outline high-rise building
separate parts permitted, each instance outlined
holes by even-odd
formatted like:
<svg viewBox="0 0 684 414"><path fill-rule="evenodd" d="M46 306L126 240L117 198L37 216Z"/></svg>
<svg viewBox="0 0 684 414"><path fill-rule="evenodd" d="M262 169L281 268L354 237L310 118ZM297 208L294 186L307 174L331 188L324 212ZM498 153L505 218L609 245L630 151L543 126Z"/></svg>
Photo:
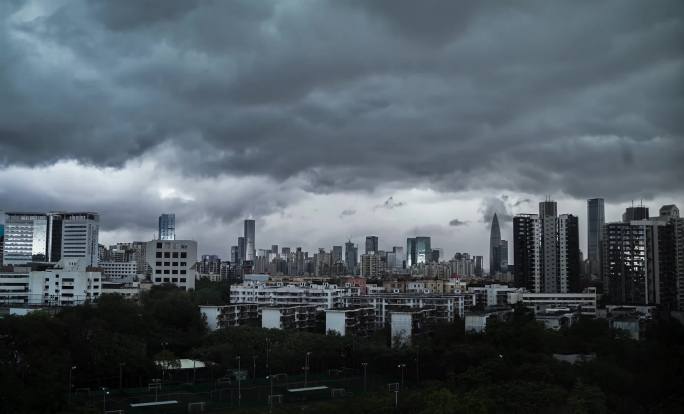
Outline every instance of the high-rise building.
<svg viewBox="0 0 684 414"><path fill-rule="evenodd" d="M600 198L594 198L587 201L587 214L588 218L587 227L587 251L589 263L589 271L592 276L596 277L600 274L601 268L600 258L601 256L602 230L605 220L604 199Z"/></svg>
<svg viewBox="0 0 684 414"><path fill-rule="evenodd" d="M241 264L246 260L246 239L243 237L238 237L238 261L236 261L236 263Z"/></svg>
<svg viewBox="0 0 684 414"><path fill-rule="evenodd" d="M368 254L373 254L378 252L379 250L378 241L378 237L376 236L367 236L366 238L365 253Z"/></svg>
<svg viewBox="0 0 684 414"><path fill-rule="evenodd" d="M673 310L681 306L679 289L682 278L682 259L684 252L682 248L682 236L684 232L684 224L678 216L678 211L665 205L660 217L605 224L604 229L602 256L604 291L611 303L620 304L649 305L658 305L667 310ZM640 210L625 213L624 218L644 216L646 207L639 207Z"/></svg>
<svg viewBox="0 0 684 414"><path fill-rule="evenodd" d="M431 241L430 237L415 237L415 250L416 264L424 264L429 262L431 258L432 250L431 245Z"/></svg>
<svg viewBox="0 0 684 414"><path fill-rule="evenodd" d="M410 268L417 263L416 252L415 238L407 238L406 257L406 268Z"/></svg>
<svg viewBox="0 0 684 414"><path fill-rule="evenodd" d="M518 214L513 219L514 269L514 281L516 286L525 288L533 292L542 292L541 287L541 276L542 272L541 267L540 249L541 239L541 221L537 214Z"/></svg>
<svg viewBox="0 0 684 414"><path fill-rule="evenodd" d="M4 240L4 224L0 224L0 265L2 265L3 261ZM2 218L2 219L4 223L4 215Z"/></svg>
<svg viewBox="0 0 684 414"><path fill-rule="evenodd" d="M47 262L48 218L46 214L39 213L7 212L5 215L5 237L3 257L3 265L20 265L32 262Z"/></svg>
<svg viewBox="0 0 684 414"><path fill-rule="evenodd" d="M255 220L249 219L244 220L244 228L245 250L245 260L250 261L254 261L256 257L255 236Z"/></svg>
<svg viewBox="0 0 684 414"><path fill-rule="evenodd" d="M82 213L61 213L62 231L61 258L66 260L81 259L86 266L91 266L96 267L98 263L99 214L95 213L86 212Z"/></svg>
<svg viewBox="0 0 684 414"><path fill-rule="evenodd" d="M645 220L649 219L649 211L648 207L642 206L632 206L626 208L625 213L623 213L622 220L624 223L628 223L632 221L639 220Z"/></svg>
<svg viewBox="0 0 684 414"><path fill-rule="evenodd" d="M474 275L478 277L484 276L483 275L483 256L474 256L475 263L474 266Z"/></svg>
<svg viewBox="0 0 684 414"><path fill-rule="evenodd" d="M358 265L358 249L351 241L345 242L345 265L347 272L352 274L356 274L357 269Z"/></svg>
<svg viewBox="0 0 684 414"><path fill-rule="evenodd" d="M83 259L82 263L86 266L97 266L98 260L98 246L99 216L95 213L75 213L53 212L48 214L34 213L8 212L5 216L5 240L3 252L3 264L20 265L32 262L56 262L63 258L68 259Z"/></svg>
<svg viewBox="0 0 684 414"><path fill-rule="evenodd" d="M230 260L231 264L235 264L239 263L239 250L237 245L233 245L230 249Z"/></svg>
<svg viewBox="0 0 684 414"><path fill-rule="evenodd" d="M175 229L175 214L171 213L164 213L159 216L158 223L158 235L160 240L176 240Z"/></svg>
<svg viewBox="0 0 684 414"><path fill-rule="evenodd" d="M271 249L271 253L275 254L276 255L277 255L279 251L278 246L277 244L273 245L272 245Z"/></svg>
<svg viewBox="0 0 684 414"><path fill-rule="evenodd" d="M536 293L574 293L580 290L579 276L580 272L580 261L578 223L577 217L569 214L557 215L557 207L554 201L549 200L539 203L539 214L519 214L514 217L514 276L516 284L520 287L524 287Z"/></svg>
<svg viewBox="0 0 684 414"><path fill-rule="evenodd" d="M501 240L500 229L497 215L496 212L493 216L491 225L490 234L490 268L489 266L490 275L496 275L500 270L501 259L500 254L500 248Z"/></svg>
<svg viewBox="0 0 684 414"><path fill-rule="evenodd" d="M388 263L388 265L396 269L400 269L404 267L404 258L405 260L404 248L401 246L394 246L392 251L394 254L394 262L390 263Z"/></svg>
<svg viewBox="0 0 684 414"><path fill-rule="evenodd" d="M342 246L333 246L332 249L332 261L333 265L335 263L342 262L342 258L343 254L342 250Z"/></svg>

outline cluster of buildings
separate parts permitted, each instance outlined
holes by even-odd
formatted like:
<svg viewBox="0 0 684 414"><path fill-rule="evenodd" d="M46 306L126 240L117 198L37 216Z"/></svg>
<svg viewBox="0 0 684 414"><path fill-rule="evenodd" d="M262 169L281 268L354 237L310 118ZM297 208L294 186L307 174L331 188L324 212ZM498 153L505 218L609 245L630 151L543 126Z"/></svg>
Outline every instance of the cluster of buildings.
<svg viewBox="0 0 684 414"><path fill-rule="evenodd" d="M650 216L647 206L628 207L621 221L605 223L603 199L588 199L587 260L579 249L579 219L571 214L558 214L557 203L549 199L540 202L538 212L513 216L513 263L509 265L509 242L503 239L497 215L493 216L490 237L489 277L483 270L483 257L460 252L445 258L441 249L432 247L430 236L408 237L405 246L394 246L389 250L380 250L378 235L367 236L363 253L352 241L310 254L299 247L256 248L256 221L244 220L244 233L230 249L229 261L212 254L198 257L197 241L176 239L175 214L162 214L158 220L159 231L154 240L119 243L106 247L98 243L99 214L90 212L4 213L4 225L0 225L0 303L42 306L67 306L96 300L101 294L116 293L132 298L154 285L171 284L191 291L199 278L230 281L230 302L222 306L202 309L210 325L215 328L232 326L259 319L264 327L311 329L320 327L325 313L326 331L368 333L395 322L405 331L412 326L425 326L426 322L464 317L470 330L485 330L488 321L507 319L513 306L520 303L534 311L537 318L553 329L568 325L581 316L602 316L602 310L597 308L597 297L619 308L604 315L622 326L651 316L654 311L684 311L684 221L675 205L662 206L658 216Z"/></svg>

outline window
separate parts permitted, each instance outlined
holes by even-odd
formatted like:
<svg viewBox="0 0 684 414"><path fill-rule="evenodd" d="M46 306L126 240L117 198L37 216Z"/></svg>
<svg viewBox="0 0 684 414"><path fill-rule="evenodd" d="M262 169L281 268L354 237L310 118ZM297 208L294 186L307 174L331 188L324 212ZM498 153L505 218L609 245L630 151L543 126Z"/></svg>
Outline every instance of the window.
<svg viewBox="0 0 684 414"><path fill-rule="evenodd" d="M180 278L180 282L182 283L186 283L186 278Z"/></svg>
<svg viewBox="0 0 684 414"><path fill-rule="evenodd" d="M161 278L155 278L155 282L159 282L157 283L161 282Z"/></svg>
<svg viewBox="0 0 684 414"><path fill-rule="evenodd" d="M164 262L164 266L170 266L170 262Z"/></svg>
<svg viewBox="0 0 684 414"><path fill-rule="evenodd" d="M157 248L162 248L162 243L157 243Z"/></svg>
<svg viewBox="0 0 684 414"><path fill-rule="evenodd" d="M178 258L178 252L173 252L173 258Z"/></svg>
<svg viewBox="0 0 684 414"><path fill-rule="evenodd" d="M160 252L156 252L156 258L162 258L162 253Z"/></svg>
<svg viewBox="0 0 684 414"><path fill-rule="evenodd" d="M184 270L180 270L180 274L186 274L186 270L182 269Z"/></svg>
<svg viewBox="0 0 684 414"><path fill-rule="evenodd" d="M167 269L166 268L163 272L163 274L169 274L169 270Z"/></svg>
<svg viewBox="0 0 684 414"><path fill-rule="evenodd" d="M164 252L164 258L170 258L170 252Z"/></svg>
<svg viewBox="0 0 684 414"><path fill-rule="evenodd" d="M181 258L187 258L187 252L181 252L180 255Z"/></svg>
<svg viewBox="0 0 684 414"><path fill-rule="evenodd" d="M178 262L173 262L173 266L176 267L178 267Z"/></svg>
<svg viewBox="0 0 684 414"><path fill-rule="evenodd" d="M178 270L174 269L172 270L172 274L178 274Z"/></svg>
<svg viewBox="0 0 684 414"><path fill-rule="evenodd" d="M157 266L161 266L162 264L162 262L156 262L155 266L156 265Z"/></svg>
<svg viewBox="0 0 684 414"><path fill-rule="evenodd" d="M165 283L168 283L169 282L169 278L165 278L163 279Z"/></svg>
<svg viewBox="0 0 684 414"><path fill-rule="evenodd" d="M156 269L155 272L155 274L161 274L161 269Z"/></svg>
<svg viewBox="0 0 684 414"><path fill-rule="evenodd" d="M179 282L178 281L178 278L172 278L172 282L175 283Z"/></svg>
<svg viewBox="0 0 684 414"><path fill-rule="evenodd" d="M181 266L187 266L187 262L181 262L181 264L180 262Z"/></svg>

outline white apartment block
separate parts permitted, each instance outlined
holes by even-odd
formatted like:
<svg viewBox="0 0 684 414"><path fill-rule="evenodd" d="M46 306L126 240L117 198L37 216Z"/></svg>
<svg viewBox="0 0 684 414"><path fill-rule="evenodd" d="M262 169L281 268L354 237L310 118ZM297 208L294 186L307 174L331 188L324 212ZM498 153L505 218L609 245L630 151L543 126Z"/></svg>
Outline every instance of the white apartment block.
<svg viewBox="0 0 684 414"><path fill-rule="evenodd" d="M333 332L343 336L349 335L354 336L367 336L378 327L376 325L375 308L371 307L356 307L358 308L336 309L329 309L325 310L326 326L326 333Z"/></svg>
<svg viewBox="0 0 684 414"><path fill-rule="evenodd" d="M435 295L382 294L384 295L370 295L366 296L350 297L346 306L369 306L375 308L376 320L377 326L383 326L389 322L391 312L409 309L434 309L433 317L438 320L450 322L463 317L466 306L474 306L475 302L475 296L471 294Z"/></svg>
<svg viewBox="0 0 684 414"><path fill-rule="evenodd" d="M517 303L521 303L537 313L555 309L569 309L573 310L581 308L581 314L587 316L595 317L597 313L597 294L595 288L589 288L582 293L543 293L513 292L508 294L508 302L512 305Z"/></svg>
<svg viewBox="0 0 684 414"><path fill-rule="evenodd" d="M239 285L231 285L231 298L237 303L255 303L261 305L277 306L284 305L315 305L320 309L327 309L345 307L346 299L359 289L349 288L341 288L336 285L325 283L321 285L302 283L298 285L279 282L274 285L257 282L245 282Z"/></svg>
<svg viewBox="0 0 684 414"><path fill-rule="evenodd" d="M107 280L106 278L103 278L102 283L102 289L101 294L114 294L119 295L127 299L132 300L136 300L139 296L141 290L140 286L140 282L134 281L130 282L116 281Z"/></svg>
<svg viewBox="0 0 684 414"><path fill-rule="evenodd" d="M469 287L468 292L476 295L476 304L486 307L503 306L508 304L508 294L518 292L522 293L523 289L510 287L504 285L492 284L481 287Z"/></svg>
<svg viewBox="0 0 684 414"><path fill-rule="evenodd" d="M123 279L128 279L138 277L138 265L136 261L124 262L106 261L99 263L98 267L102 269L103 277L108 280Z"/></svg>
<svg viewBox="0 0 684 414"><path fill-rule="evenodd" d="M42 271L31 271L29 278L29 304L35 305L64 306L77 305L96 300L102 294L102 275L98 268L84 266L84 262L90 259L83 258L79 260L63 259L53 268Z"/></svg>
<svg viewBox="0 0 684 414"><path fill-rule="evenodd" d="M146 248L146 260L150 270L150 278L154 285L159 285L169 283L177 286L186 290L193 290L195 286L197 254L197 242L192 240L154 240L147 242Z"/></svg>
<svg viewBox="0 0 684 414"><path fill-rule="evenodd" d="M245 324L250 321L258 321L258 308L256 304L248 303L239 303L241 304L219 305L199 305L200 311L210 330L215 330L228 327L240 326Z"/></svg>
<svg viewBox="0 0 684 414"><path fill-rule="evenodd" d="M315 326L317 312L319 308L315 305L295 305L292 306L265 307L261 309L262 328L271 329L287 329L308 330Z"/></svg>
<svg viewBox="0 0 684 414"><path fill-rule="evenodd" d="M410 346L413 336L423 331L427 322L432 319L431 309L419 309L421 310L399 311L391 312L390 317L391 347L405 346Z"/></svg>

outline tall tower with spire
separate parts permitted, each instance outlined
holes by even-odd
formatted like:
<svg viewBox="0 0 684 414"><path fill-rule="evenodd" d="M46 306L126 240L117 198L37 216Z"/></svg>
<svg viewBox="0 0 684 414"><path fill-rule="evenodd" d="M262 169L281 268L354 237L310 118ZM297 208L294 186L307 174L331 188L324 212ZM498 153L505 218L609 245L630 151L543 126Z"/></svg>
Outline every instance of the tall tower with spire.
<svg viewBox="0 0 684 414"><path fill-rule="evenodd" d="M499 224L496 212L493 217L491 225L490 238L490 262L489 271L490 275L494 275L501 270L501 248L500 250L501 242L501 237Z"/></svg>

